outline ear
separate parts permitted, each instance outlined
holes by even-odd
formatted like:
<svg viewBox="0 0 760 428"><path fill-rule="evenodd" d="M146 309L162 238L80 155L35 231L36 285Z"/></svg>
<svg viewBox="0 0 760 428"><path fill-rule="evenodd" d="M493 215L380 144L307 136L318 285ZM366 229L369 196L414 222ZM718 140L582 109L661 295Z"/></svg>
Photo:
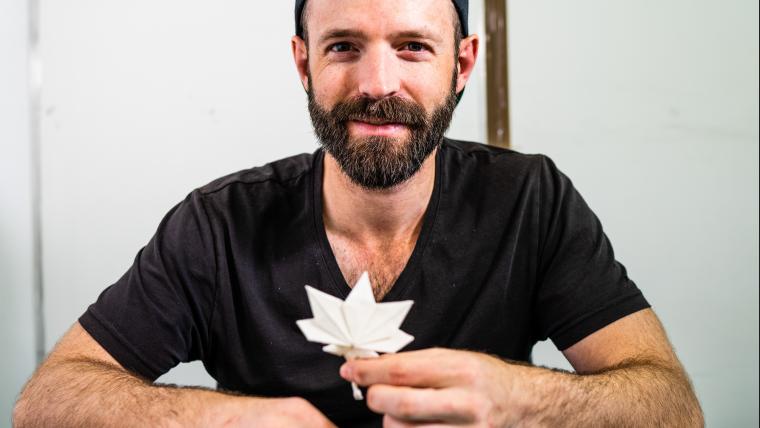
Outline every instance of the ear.
<svg viewBox="0 0 760 428"><path fill-rule="evenodd" d="M308 91L308 59L307 42L298 36L292 36L291 42L292 52L297 71L303 86L304 90Z"/></svg>
<svg viewBox="0 0 760 428"><path fill-rule="evenodd" d="M459 55L457 59L458 76L456 92L458 93L462 91L470 77L475 65L478 53L479 39L477 35L473 34L461 40L459 48Z"/></svg>

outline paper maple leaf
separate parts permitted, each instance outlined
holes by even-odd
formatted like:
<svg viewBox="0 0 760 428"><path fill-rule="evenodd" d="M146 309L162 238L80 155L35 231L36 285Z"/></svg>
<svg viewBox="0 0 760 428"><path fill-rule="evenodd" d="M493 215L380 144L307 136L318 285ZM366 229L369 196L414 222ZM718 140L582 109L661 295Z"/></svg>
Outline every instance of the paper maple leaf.
<svg viewBox="0 0 760 428"><path fill-rule="evenodd" d="M395 353L412 341L414 337L399 329L414 301L409 300L394 302L376 303L367 272L364 272L347 297L345 301L309 286L305 286L313 318L296 321L297 325L309 341L326 344L324 351L347 359L376 357L381 353ZM352 384L354 398L358 400L363 398L361 392L354 382Z"/></svg>

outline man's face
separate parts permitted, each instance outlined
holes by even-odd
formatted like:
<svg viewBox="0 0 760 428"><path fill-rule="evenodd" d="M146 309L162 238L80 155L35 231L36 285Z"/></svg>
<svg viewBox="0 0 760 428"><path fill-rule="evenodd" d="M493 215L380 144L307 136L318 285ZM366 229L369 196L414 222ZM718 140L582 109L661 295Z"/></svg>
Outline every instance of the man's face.
<svg viewBox="0 0 760 428"><path fill-rule="evenodd" d="M457 77L455 40L456 16L451 0L308 0L305 13L308 49L308 79L309 109L317 136L325 148L354 182L366 188L378 189L392 187L410 178L439 143L450 121L456 102Z"/></svg>

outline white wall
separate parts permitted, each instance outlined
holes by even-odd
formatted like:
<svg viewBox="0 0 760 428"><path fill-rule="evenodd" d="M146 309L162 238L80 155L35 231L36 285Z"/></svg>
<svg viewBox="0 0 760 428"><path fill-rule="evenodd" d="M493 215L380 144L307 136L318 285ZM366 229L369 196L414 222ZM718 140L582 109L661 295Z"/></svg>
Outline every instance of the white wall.
<svg viewBox="0 0 760 428"><path fill-rule="evenodd" d="M32 309L34 276L31 183L32 173L31 164L27 54L28 42L28 24L26 2L22 0L0 0L0 341L2 348L0 355L0 426L10 426L11 409L17 394L35 366L34 318Z"/></svg>
<svg viewBox="0 0 760 428"><path fill-rule="evenodd" d="M542 1L511 0L509 26L514 142L521 151L548 153L575 183L602 220L618 255L660 316L677 351L693 379L706 414L708 426L758 426L758 2L754 0L649 0L629 2L616 0ZM535 350L537 361L559 366L561 361L546 343Z"/></svg>
<svg viewBox="0 0 760 428"><path fill-rule="evenodd" d="M290 38L293 32L292 2L151 0L115 1L70 0L41 2L41 49L44 67L42 141L44 262L47 342L49 348L107 285L115 281L130 265L137 250L147 242L164 214L194 188L227 173L317 148L306 109L306 97L299 83L290 52ZM483 75L480 67L457 112L451 135L478 140L484 135ZM160 380L181 383L213 384L198 364L179 368ZM480 9L476 4L473 9L476 24Z"/></svg>

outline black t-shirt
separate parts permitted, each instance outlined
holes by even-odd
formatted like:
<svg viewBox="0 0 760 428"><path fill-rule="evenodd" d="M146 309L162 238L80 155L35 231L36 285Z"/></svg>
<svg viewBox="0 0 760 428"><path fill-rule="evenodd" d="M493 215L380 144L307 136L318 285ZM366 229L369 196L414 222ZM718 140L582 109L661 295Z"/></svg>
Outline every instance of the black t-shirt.
<svg viewBox="0 0 760 428"><path fill-rule="evenodd" d="M311 317L304 284L344 299L350 290L341 273L326 236L322 214L322 150L229 175L196 190L166 215L153 238L138 254L133 265L119 281L105 290L78 321L125 368L153 380L181 362L200 360L222 389L260 396L300 396L310 401L339 426L379 425L381 418L368 410L364 401L354 401L350 386L337 374L343 359L321 351L322 344L307 342L295 321ZM619 318L649 306L614 254L600 223L568 179L543 155L529 155L473 143L445 140L436 156L435 183L416 246L405 268L383 301L411 300L415 302L401 328L415 338L404 350L443 347L482 351L515 360L530 361L532 346L548 337L562 350Z"/></svg>

